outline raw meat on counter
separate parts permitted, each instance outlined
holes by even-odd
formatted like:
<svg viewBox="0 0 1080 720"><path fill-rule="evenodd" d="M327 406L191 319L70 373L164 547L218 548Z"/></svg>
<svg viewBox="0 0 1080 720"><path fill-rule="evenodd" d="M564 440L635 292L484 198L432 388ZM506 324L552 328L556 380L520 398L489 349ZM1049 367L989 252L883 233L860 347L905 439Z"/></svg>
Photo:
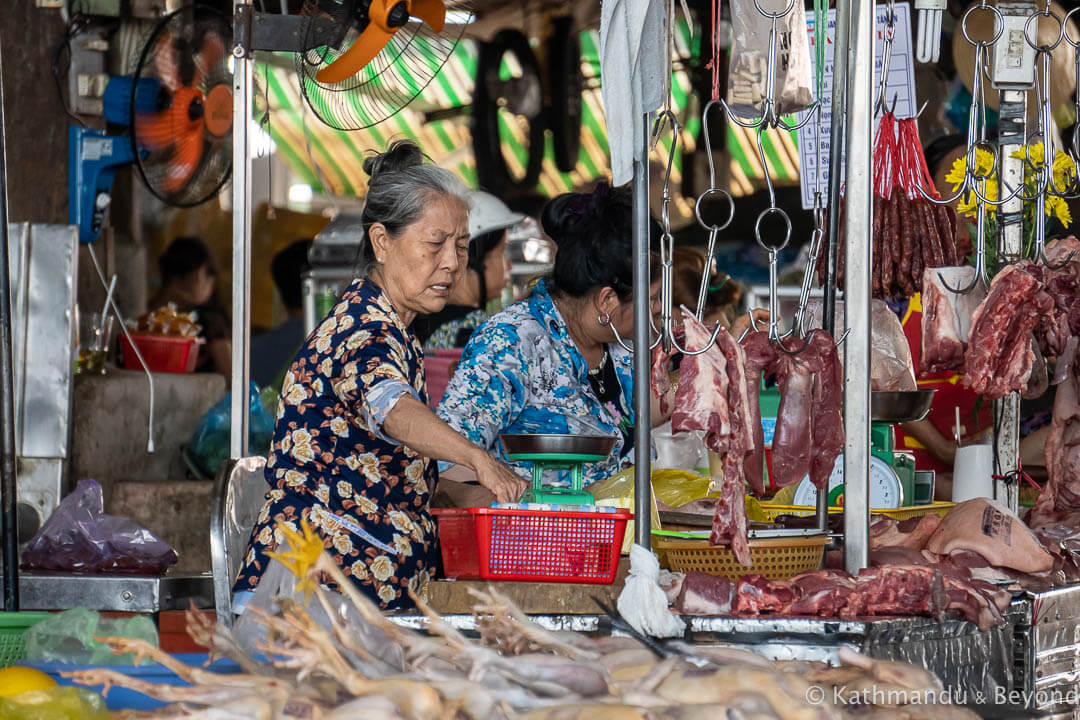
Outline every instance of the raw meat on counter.
<svg viewBox="0 0 1080 720"><path fill-rule="evenodd" d="M720 331L714 344L702 353L684 356L680 369L680 377L672 420L672 430L678 432L700 430L706 432L705 445L711 451L723 455L723 475L710 538L713 545L729 545L737 560L746 567L751 566L744 498L744 461L753 448L754 437L748 400L744 354L738 343L725 331ZM695 350L705 347L711 339L711 333L690 312L683 310L687 349Z"/></svg>
<svg viewBox="0 0 1080 720"><path fill-rule="evenodd" d="M941 556L961 551L970 551L978 554L995 566L1010 568L1029 574L1043 573L1052 569L1054 561L1029 528L1011 511L992 500L984 498L975 498L959 504L950 510L926 544L926 549Z"/></svg>
<svg viewBox="0 0 1080 720"><path fill-rule="evenodd" d="M682 614L728 614L716 608L730 607L730 614L750 616L769 614L849 619L863 617L920 615L941 618L949 611L956 611L960 616L984 629L1002 623L1001 611L1009 605L1011 594L973 577L966 569L950 565L933 563L916 550L903 548L914 555L916 562L909 564L892 564L865 568L855 577L841 570L822 570L805 573L788 580L770 580L758 574L743 575L734 585L726 578L694 573L693 587L688 591L689 573L680 595L672 606Z"/></svg>
<svg viewBox="0 0 1080 720"><path fill-rule="evenodd" d="M686 574L677 597L672 604L683 614L692 615L725 615L731 613L732 587L730 581L725 577L709 575L701 572L691 571Z"/></svg>
<svg viewBox="0 0 1080 720"><path fill-rule="evenodd" d="M938 528L942 519L934 513L928 513L919 517L898 521L885 516L878 516L873 519L870 529L870 551L880 548L891 547L904 547L920 550L926 546L927 541Z"/></svg>
<svg viewBox="0 0 1080 720"><path fill-rule="evenodd" d="M954 293L948 287L960 289L967 288L974 277L975 269L970 266L927 268L924 272L921 300L922 310L920 372L929 373L953 370L962 370L974 313L986 296L986 291L980 281L966 294Z"/></svg>

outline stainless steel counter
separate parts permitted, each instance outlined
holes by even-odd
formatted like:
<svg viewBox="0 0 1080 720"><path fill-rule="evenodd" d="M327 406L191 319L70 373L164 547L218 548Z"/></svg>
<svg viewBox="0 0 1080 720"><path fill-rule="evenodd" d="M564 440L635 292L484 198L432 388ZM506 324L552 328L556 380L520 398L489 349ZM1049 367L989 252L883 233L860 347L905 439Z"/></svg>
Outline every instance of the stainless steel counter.
<svg viewBox="0 0 1080 720"><path fill-rule="evenodd" d="M21 573L19 579L21 609L45 611L62 610L81 606L100 611L152 613L168 610L186 610L193 604L201 609L214 609L212 579L210 574L172 574L164 576L82 575L67 573Z"/></svg>

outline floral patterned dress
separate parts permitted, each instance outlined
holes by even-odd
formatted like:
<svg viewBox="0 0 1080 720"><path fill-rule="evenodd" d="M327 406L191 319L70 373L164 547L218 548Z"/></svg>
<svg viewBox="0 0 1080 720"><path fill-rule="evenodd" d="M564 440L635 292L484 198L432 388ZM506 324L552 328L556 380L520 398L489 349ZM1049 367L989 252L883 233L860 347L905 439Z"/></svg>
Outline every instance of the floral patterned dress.
<svg viewBox="0 0 1080 720"><path fill-rule="evenodd" d="M616 444L607 461L584 464L585 485L607 478L629 463L634 420L633 405L632 355L616 343L607 346L621 401L601 402L590 383L587 363L571 338L566 324L542 280L528 297L495 315L472 335L437 410L439 416L461 434L505 462L525 479L531 479L531 462L509 462L498 436L505 433L599 434L616 436ZM558 478L544 478L547 484L569 484L568 473L560 473Z"/></svg>
<svg viewBox="0 0 1080 720"><path fill-rule="evenodd" d="M436 562L435 530L429 511L430 492L437 481L437 464L387 436L380 430L396 402L407 394L427 404L422 349L414 334L404 325L379 287L371 280L356 280L301 350L286 375L265 476L271 489L254 529L235 590L253 590L268 562L266 552L275 550L283 535L275 528L279 522L295 530L303 517L324 536L326 548L355 584L386 610L412 606L406 589L423 591Z"/></svg>

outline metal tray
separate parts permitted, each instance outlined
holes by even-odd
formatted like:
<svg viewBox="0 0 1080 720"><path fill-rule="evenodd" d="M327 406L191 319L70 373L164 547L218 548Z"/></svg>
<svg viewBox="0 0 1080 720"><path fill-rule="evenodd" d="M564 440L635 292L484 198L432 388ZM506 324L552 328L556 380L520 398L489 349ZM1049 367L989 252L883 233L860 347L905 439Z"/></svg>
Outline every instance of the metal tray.
<svg viewBox="0 0 1080 720"><path fill-rule="evenodd" d="M871 393L871 421L893 423L902 423L922 420L928 414L933 397L936 390L932 389L911 391L875 391Z"/></svg>
<svg viewBox="0 0 1080 720"><path fill-rule="evenodd" d="M610 454L616 442L616 438L612 436L557 434L503 434L499 436L508 457L528 456L534 459L547 455L553 459L568 459L572 457L593 461L606 459Z"/></svg>

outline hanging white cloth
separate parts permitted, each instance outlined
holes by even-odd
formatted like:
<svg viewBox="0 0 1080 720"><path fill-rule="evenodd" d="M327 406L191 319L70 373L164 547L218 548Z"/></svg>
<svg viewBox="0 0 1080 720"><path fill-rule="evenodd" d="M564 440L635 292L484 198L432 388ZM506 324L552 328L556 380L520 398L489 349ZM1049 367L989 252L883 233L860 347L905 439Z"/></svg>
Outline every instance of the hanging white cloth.
<svg viewBox="0 0 1080 720"><path fill-rule="evenodd" d="M601 9L600 44L602 93L605 111L613 184L617 186L632 181L634 157L642 152L639 148L644 131L645 113L653 111L665 103L666 79L669 66L667 35L665 25L668 20L665 0L604 0Z"/></svg>

